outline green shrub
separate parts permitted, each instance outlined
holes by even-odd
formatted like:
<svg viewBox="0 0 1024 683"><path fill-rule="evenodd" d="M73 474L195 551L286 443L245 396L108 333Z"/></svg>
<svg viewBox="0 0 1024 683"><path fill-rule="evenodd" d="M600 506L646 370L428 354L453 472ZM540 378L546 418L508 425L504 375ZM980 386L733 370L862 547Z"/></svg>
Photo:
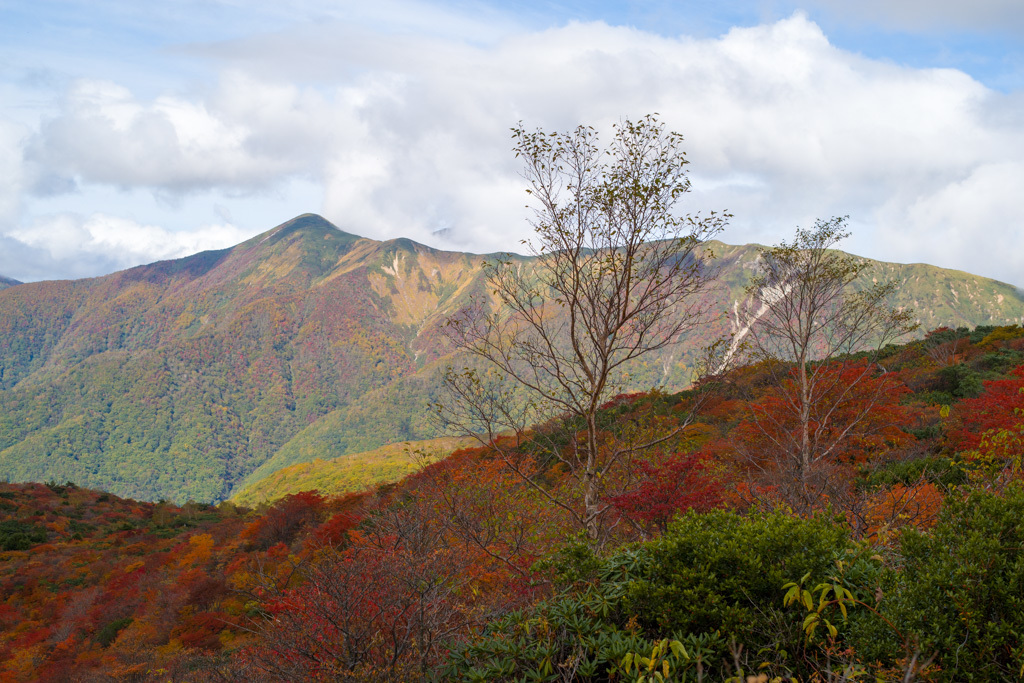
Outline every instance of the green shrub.
<svg viewBox="0 0 1024 683"><path fill-rule="evenodd" d="M961 327L956 329L947 328L940 331L936 329L928 334L924 342L926 348L931 348L942 344L948 342L966 338L972 335L971 330L965 327ZM978 337L979 340L984 337L984 333Z"/></svg>
<svg viewBox="0 0 1024 683"><path fill-rule="evenodd" d="M1015 486L1001 496L978 491L965 498L950 497L934 530L904 532L886 568L870 547L852 545L843 526L825 517L802 519L781 513L746 518L726 511L687 515L673 523L664 537L599 558L583 545L569 546L545 565L556 573L558 596L492 622L474 641L455 647L439 675L442 680L631 681L640 675L637 670L625 671L626 662L658 660L672 669L671 680L696 680L698 661L705 680L721 680L734 675L730 646L742 644L747 670L806 681L841 669L902 680L904 664L916 648L921 662L934 655L927 681L1019 681L1024 671L1024 486ZM930 459L891 468L892 482L916 479L924 467L940 470L939 480L955 471L946 461ZM792 580L814 597L784 606L782 586ZM810 616L835 628L819 628L810 638L805 631ZM820 598L844 594L845 619L838 606Z"/></svg>
<svg viewBox="0 0 1024 683"><path fill-rule="evenodd" d="M647 655L658 646L659 639L647 634L621 610L622 600L631 583L651 561L651 556L641 548L625 550L599 563L590 583L580 583L576 572L560 580L571 580L576 586L551 600L542 602L528 609L510 613L490 624L478 639L455 648L437 675L438 680L484 681L578 681L637 680L640 671L626 672L623 664L627 655ZM718 633L696 634L675 633L672 637L682 648L670 651L665 659L673 674L672 681L694 681L699 666L705 672L728 653L728 642ZM563 559L563 568L570 566L572 557L583 560L589 573L595 557L585 558L586 551L577 545Z"/></svg>
<svg viewBox="0 0 1024 683"><path fill-rule="evenodd" d="M972 344L979 344L989 335L999 329L999 326L985 325L978 325L971 333L969 339Z"/></svg>
<svg viewBox="0 0 1024 683"><path fill-rule="evenodd" d="M888 463L882 467L866 476L862 483L867 487L884 486L891 486L895 484L912 485L923 477L928 481L947 487L966 483L967 477L964 469L959 461L941 456L930 456L913 460Z"/></svg>
<svg viewBox="0 0 1024 683"><path fill-rule="evenodd" d="M622 669L625 654L648 656L664 638L676 641L683 647L666 655L675 680L696 680L698 664L706 680L721 680L734 674L729 643L741 643L754 666L767 661L770 671L801 676L810 671L817 651L808 643L802 628L806 611L798 606L783 608L783 584L810 573L817 582L837 572L837 559L845 562L844 578L859 599L867 600L879 582L882 570L849 541L846 528L826 517L802 519L781 513L746 518L730 512L720 511L703 514L690 513L673 523L663 538L625 549L601 560L583 546L571 546L547 564L557 572L561 593L552 599L492 622L476 640L455 648L441 673L444 680L566 680L567 667L575 667L575 680L635 680L637 671L627 675Z"/></svg>
<svg viewBox="0 0 1024 683"><path fill-rule="evenodd" d="M832 570L833 561L849 546L845 529L822 517L807 520L780 513L754 518L744 518L728 511L700 515L692 514L681 518L666 535L648 545L647 551L658 559L629 592L628 610L644 616L644 625L661 630L701 631L723 629L731 634L745 634L750 622L756 620L756 604L779 602L782 583L809 573L820 575Z"/></svg>
<svg viewBox="0 0 1024 683"><path fill-rule="evenodd" d="M13 520L0 522L0 551L14 551L27 550L35 545L46 541L47 535L46 530L32 524Z"/></svg>
<svg viewBox="0 0 1024 683"><path fill-rule="evenodd" d="M943 406L946 405L951 405L956 402L957 398L947 391L923 391L918 393L908 394L901 400L901 404L908 405L914 403Z"/></svg>
<svg viewBox="0 0 1024 683"><path fill-rule="evenodd" d="M942 368L938 373L940 385L937 389L951 395L956 399L977 397L984 391L983 378L972 368L963 364L956 364Z"/></svg>
<svg viewBox="0 0 1024 683"><path fill-rule="evenodd" d="M125 617L108 623L98 630L95 636L95 640L104 648L108 647L117 637L119 633L133 622L133 618L129 617Z"/></svg>
<svg viewBox="0 0 1024 683"><path fill-rule="evenodd" d="M1024 354L1008 349L1000 349L994 352L987 353L972 361L971 366L979 371L998 376L990 378L994 379L1008 373L1014 368L1019 365L1024 358Z"/></svg>
<svg viewBox="0 0 1024 683"><path fill-rule="evenodd" d="M901 539L903 570L892 575L895 582L889 598L883 601L883 610L895 625L917 641L924 656L936 653L936 663L942 670L937 680L958 681L1018 680L1024 670L1024 489L1018 486L1008 491L1003 497L977 491L964 500L950 499L940 517L940 521L930 533L907 531Z"/></svg>

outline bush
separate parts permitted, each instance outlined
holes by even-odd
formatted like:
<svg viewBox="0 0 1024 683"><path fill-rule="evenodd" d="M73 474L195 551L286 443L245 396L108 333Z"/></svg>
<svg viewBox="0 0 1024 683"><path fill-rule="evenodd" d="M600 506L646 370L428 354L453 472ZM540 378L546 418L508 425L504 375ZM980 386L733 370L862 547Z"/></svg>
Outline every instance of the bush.
<svg viewBox="0 0 1024 683"><path fill-rule="evenodd" d="M557 597L492 622L475 641L455 647L439 674L442 680L631 681L640 673L625 671L626 654L653 659L657 653L672 671L671 680L695 680L699 661L705 680L722 680L735 674L730 644L742 644L747 669L804 681L840 670L902 681L910 656L919 651L918 665L935 655L924 679L935 681L1018 680L1024 665L1024 486L1016 485L1002 496L978 491L963 499L950 498L931 532L905 531L887 569L869 546L852 545L843 526L826 517L802 519L781 513L745 518L731 512L691 513L673 523L664 537L599 558L584 546L570 546L546 565L556 572ZM783 584L794 580L811 592L810 607L783 604ZM835 626L834 636L822 627L809 638L804 630L808 615ZM834 599L842 590L849 618L842 618Z"/></svg>
<svg viewBox="0 0 1024 683"><path fill-rule="evenodd" d="M36 545L46 541L47 535L46 530L32 524L13 520L0 522L0 551L18 551L27 550Z"/></svg>
<svg viewBox="0 0 1024 683"><path fill-rule="evenodd" d="M542 602L528 609L514 612L490 624L477 640L453 649L439 673L438 680L480 681L511 680L546 681L585 681L636 680L638 672L626 673L622 662L628 654L648 655L660 640L645 633L621 608L623 597L630 585L651 561L651 556L642 548L622 551L601 562L582 546L574 546L553 564L569 571L558 580L573 586L554 599ZM709 663L721 661L728 651L728 642L719 633L697 634L676 633L671 635L684 649L669 653L665 659L673 675L671 680L690 681L698 666L707 672ZM578 559L585 568L582 573L572 567ZM581 583L581 575L587 575L591 582Z"/></svg>
<svg viewBox="0 0 1024 683"><path fill-rule="evenodd" d="M936 654L936 663L942 671L936 680L957 681L1017 680L1024 666L1024 489L1017 485L1001 497L977 491L963 500L950 500L930 534L907 530L902 538L903 571L893 574L892 596L883 602L884 611L894 624L918 642L923 655Z"/></svg>
<svg viewBox="0 0 1024 683"><path fill-rule="evenodd" d="M119 633L133 622L132 617L125 617L108 623L96 632L94 639L101 647L106 648L116 639Z"/></svg>
<svg viewBox="0 0 1024 683"><path fill-rule="evenodd" d="M810 670L816 652L809 652L802 626L807 611L799 607L783 608L783 584L810 573L816 582L835 572L837 559L852 560L845 574L866 587L853 589L858 597L867 600L882 573L878 564L849 555L854 550L844 527L826 517L800 519L781 512L747 519L731 512L690 513L672 524L661 539L619 551L604 560L576 545L550 563L559 574L556 584L563 589L557 597L491 623L476 641L454 648L442 674L443 680L634 680L621 669L626 653L648 656L662 639L676 640L684 647L667 658L675 680L694 680L699 665L706 680L721 680L735 673L729 651L730 642L742 643L754 666L767 661L772 672L803 676ZM575 669L574 677L566 678L569 666Z"/></svg>
<svg viewBox="0 0 1024 683"><path fill-rule="evenodd" d="M701 515L688 515L679 520L666 535L648 545L647 550L656 560L630 588L624 602L624 610L637 616L644 628L654 633L695 633L719 631L727 638L746 644L748 649L769 643L780 637L799 643L801 638L800 621L776 613L781 609L782 585L807 574L822 579L835 569L834 563L852 549L846 528L825 517L803 519L781 512L754 518L744 518L728 511ZM780 622L785 633L779 633Z"/></svg>
<svg viewBox="0 0 1024 683"><path fill-rule="evenodd" d="M1012 350L1004 349L999 349L998 351L985 354L974 360L971 365L977 370L998 376L1004 375L1008 373L1015 367L1019 365L1024 358L1024 354Z"/></svg>
<svg viewBox="0 0 1024 683"><path fill-rule="evenodd" d="M980 395L984 390L982 377L973 369L963 364L957 364L942 368L938 373L940 384L939 390L947 393L956 399L974 398Z"/></svg>
<svg viewBox="0 0 1024 683"><path fill-rule="evenodd" d="M859 483L864 487L891 486L898 484L911 486L923 478L927 481L946 487L964 484L968 480L961 461L939 456L928 456L918 459L888 463L868 475Z"/></svg>

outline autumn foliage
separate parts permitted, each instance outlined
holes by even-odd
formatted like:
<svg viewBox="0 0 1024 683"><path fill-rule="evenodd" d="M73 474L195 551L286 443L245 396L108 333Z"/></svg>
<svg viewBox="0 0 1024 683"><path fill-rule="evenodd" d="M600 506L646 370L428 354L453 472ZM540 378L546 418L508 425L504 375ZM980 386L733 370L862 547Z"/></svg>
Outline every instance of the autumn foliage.
<svg viewBox="0 0 1024 683"><path fill-rule="evenodd" d="M1018 366L1012 370L1009 378L984 381L984 393L978 397L965 399L956 405L956 427L950 430L950 438L957 449L966 450L977 448L986 432L1007 429L1021 423L1024 418L1021 413L1024 409L1024 366Z"/></svg>
<svg viewBox="0 0 1024 683"><path fill-rule="evenodd" d="M716 385L696 424L655 449L634 455L607 485L614 535L605 551L578 550L574 520L556 504L574 490L556 461L540 459L527 438L518 445L517 473L485 447L462 449L441 460L425 459L416 473L394 484L332 498L313 491L291 493L271 506L248 510L229 505L142 503L66 484L0 485L0 681L151 681L422 680L471 662L475 644L509 624L499 639L486 641L496 667L500 648L517 648L514 665L550 681L560 670L543 675L545 646L574 657L570 641L557 640L587 614L595 629L611 629L608 641L654 647L659 620L683 619L667 607L678 595L648 600L648 621L634 620L642 593L670 589L639 582L628 590L615 581L640 581L662 561L645 543L679 544L677 518L685 514L687 529L719 539L719 553L743 555L737 535L761 524L773 540L762 550L783 553L791 507L785 486L792 469L782 445L795 436L783 388L762 382L757 368L742 368ZM1011 497L1020 475L1024 354L1012 348L1018 337L996 338L986 331L962 338L953 364L939 364L927 351L928 340L892 349L872 376L848 391L840 368L812 423L820 443L832 445L821 462L829 484L799 517L860 552L858 581L882 581L883 572L900 572L919 534L941 533L949 505L974 493ZM676 415L687 412L690 395L620 396L603 407L602 429L671 430ZM869 655L873 643L901 643L896 635L852 618L833 645L883 671L900 671L907 663L895 649ZM982 394L945 404L950 366L963 376L978 376ZM666 574L671 580L695 582L691 596L726 589L700 574L700 567L684 563ZM826 652L802 636L792 641L803 671L816 670ZM781 593L757 608L777 620L796 619L796 634L804 614L781 612ZM710 637L686 645L728 658L727 644ZM882 611L866 587L858 600ZM620 603L631 613L600 612ZM891 620L905 607L893 597ZM835 557L814 559L834 568ZM764 585L765 596L782 586Z"/></svg>
<svg viewBox="0 0 1024 683"><path fill-rule="evenodd" d="M628 520L643 529L664 532L669 522L675 517L690 510L705 511L719 507L723 501L723 483L719 475L714 472L710 456L700 451L688 453L676 453L660 462L641 461L637 464L638 482L632 490L612 498L613 505Z"/></svg>

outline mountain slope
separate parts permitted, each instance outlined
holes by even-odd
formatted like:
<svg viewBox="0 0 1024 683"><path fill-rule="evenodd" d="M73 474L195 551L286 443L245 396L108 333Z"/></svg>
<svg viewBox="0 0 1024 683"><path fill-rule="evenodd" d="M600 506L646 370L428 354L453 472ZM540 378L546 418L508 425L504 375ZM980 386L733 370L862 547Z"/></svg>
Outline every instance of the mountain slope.
<svg viewBox="0 0 1024 683"><path fill-rule="evenodd" d="M486 297L482 256L440 251L402 239L379 242L342 232L320 217L306 214L230 249L138 267L91 280L31 283L0 290L0 477L13 481L68 480L133 498L216 501L286 466L370 450L387 443L434 437L427 409L450 351L440 331L446 319L475 296ZM1024 299L1012 285L923 265L875 264L872 276L900 279L897 304L913 306L926 329L942 325L1004 324L1024 321ZM692 340L629 368L629 389L644 389L660 384L679 389L688 380L688 348L729 332L730 321L724 317L700 330ZM714 293L716 309L728 312L756 263L757 247L714 244L720 272Z"/></svg>
<svg viewBox="0 0 1024 683"><path fill-rule="evenodd" d="M181 260L156 263L88 281L34 283L4 290L0 303L0 475L13 480L72 480L132 497L213 500L226 497L232 485L272 455L305 425L375 389L411 374L441 348L431 340L430 311L472 285L481 259L439 252L403 240L381 243L343 233L319 217L303 216L229 250L203 253Z"/></svg>
<svg viewBox="0 0 1024 683"><path fill-rule="evenodd" d="M892 302L896 307L913 308L917 321L927 330L940 326L967 327L1024 323L1024 293L1014 285L960 271L923 264L899 264L864 259L869 265L862 279L867 286L872 281L894 280L897 284L897 290ZM753 273L761 246L755 244L736 246L715 242L708 243L716 257L722 273L721 284L728 289L727 299L736 300L743 296L743 289Z"/></svg>
<svg viewBox="0 0 1024 683"><path fill-rule="evenodd" d="M21 284L19 281L0 275L0 289L4 289L16 285Z"/></svg>
<svg viewBox="0 0 1024 683"><path fill-rule="evenodd" d="M243 488L235 493L229 501L235 504L250 507L266 503L273 503L286 495L313 490L325 495L336 495L367 490L382 483L393 483L414 472L425 463L438 460L459 449L478 447L480 442L470 437L441 437L422 441L396 442L367 451L329 460L315 459L277 469L251 486Z"/></svg>

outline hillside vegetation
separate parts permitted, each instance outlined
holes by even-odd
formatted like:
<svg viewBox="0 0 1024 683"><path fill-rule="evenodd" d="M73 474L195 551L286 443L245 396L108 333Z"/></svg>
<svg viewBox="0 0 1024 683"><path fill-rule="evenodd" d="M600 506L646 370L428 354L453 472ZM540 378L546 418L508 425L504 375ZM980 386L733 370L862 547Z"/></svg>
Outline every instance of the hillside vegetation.
<svg viewBox="0 0 1024 683"><path fill-rule="evenodd" d="M293 681L297 680L648 681L653 671L667 680L768 680L999 681L1016 679L1024 663L1019 634L1024 628L1024 494L1024 330L1017 325L933 330L925 339L884 349L882 377L893 384L884 400L863 406L869 413L845 448L830 458L830 489L805 515L792 514L770 445L751 439L754 418L773 406L777 390L758 367L740 367L701 390L711 392L690 429L629 463L613 502L614 537L602 548L581 542L571 519L547 495L573 490L564 469L538 455L544 424L522 436L515 466L532 474L526 481L490 448L462 449L385 488L333 497L303 491L254 512L231 505L143 503L67 484L0 484L0 681ZM617 396L601 410L602 429L673 427L696 393Z"/></svg>
<svg viewBox="0 0 1024 683"><path fill-rule="evenodd" d="M142 500L220 501L284 467L367 451L386 444L440 436L427 417L444 365L452 360L441 327L473 297L487 297L482 276L483 256L439 251L403 239L379 242L342 232L318 216L303 215L235 247L144 266L89 280L28 283L0 290L0 477L9 481L70 481ZM895 277L900 284L896 305L912 306L925 327L1007 324L1024 320L1024 299L1012 286L972 275L925 266L874 263L867 277ZM688 383L695 349L730 332L729 312L749 278L758 248L707 244L718 255L713 307L725 315L689 339L625 368L626 390L681 389Z"/></svg>
<svg viewBox="0 0 1024 683"><path fill-rule="evenodd" d="M335 495L366 490L381 484L395 482L413 473L427 464L443 458L457 450L478 445L478 441L470 437L441 437L433 439L390 444L365 452L351 454L327 461L318 459L284 467L236 493L228 502L251 507L261 504L271 504L286 496L313 490L325 495Z"/></svg>

